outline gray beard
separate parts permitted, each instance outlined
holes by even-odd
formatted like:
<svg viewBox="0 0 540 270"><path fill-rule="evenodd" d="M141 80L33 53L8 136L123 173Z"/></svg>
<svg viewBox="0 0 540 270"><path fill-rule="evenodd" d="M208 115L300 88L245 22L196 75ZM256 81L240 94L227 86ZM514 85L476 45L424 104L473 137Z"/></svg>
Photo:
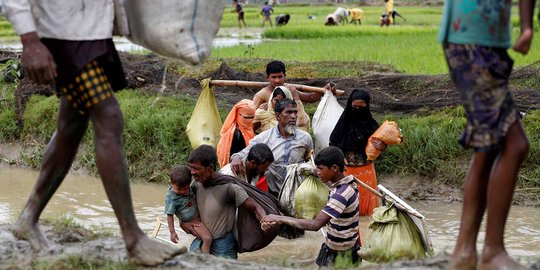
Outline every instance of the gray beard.
<svg viewBox="0 0 540 270"><path fill-rule="evenodd" d="M285 132L290 135L295 135L296 133L296 125L289 124L285 126Z"/></svg>

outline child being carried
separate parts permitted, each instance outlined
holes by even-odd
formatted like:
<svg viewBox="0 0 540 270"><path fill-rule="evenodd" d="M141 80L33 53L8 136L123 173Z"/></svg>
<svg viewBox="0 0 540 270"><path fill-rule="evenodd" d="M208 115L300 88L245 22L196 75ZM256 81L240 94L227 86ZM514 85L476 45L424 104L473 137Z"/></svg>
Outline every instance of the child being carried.
<svg viewBox="0 0 540 270"><path fill-rule="evenodd" d="M212 236L210 232L201 220L198 211L195 196L191 189L191 182L192 180L190 168L184 165L182 165L172 169L170 173L170 180L171 186L168 188L166 196L165 214L167 215L167 221L170 234L170 240L175 243L177 243L179 239L174 227L174 214L183 223L191 223L196 234L203 242L201 249L202 253L209 253L212 242Z"/></svg>

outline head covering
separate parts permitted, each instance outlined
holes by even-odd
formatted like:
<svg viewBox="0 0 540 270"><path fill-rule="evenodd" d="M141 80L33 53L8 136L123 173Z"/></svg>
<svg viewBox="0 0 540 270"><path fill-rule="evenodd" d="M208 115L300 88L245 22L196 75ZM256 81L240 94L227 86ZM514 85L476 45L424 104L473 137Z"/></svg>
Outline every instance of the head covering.
<svg viewBox="0 0 540 270"><path fill-rule="evenodd" d="M281 86L274 87L274 89L268 100L268 106L266 110L261 109L257 109L255 113L255 117L252 123L256 123L260 122L261 124L259 131L260 132L270 129L277 125L277 121L274 110L272 102L277 89L281 89L285 94L284 98L288 98L294 101L291 91L285 87Z"/></svg>
<svg viewBox="0 0 540 270"><path fill-rule="evenodd" d="M347 102L346 107L336 125L330 137L330 145L340 148L344 152L351 151L363 155L365 159L365 148L369 138L377 129L379 126L371 114L369 105L370 103L370 95L365 89L354 89ZM367 106L362 108L356 108L351 105L354 100L364 100Z"/></svg>
<svg viewBox="0 0 540 270"><path fill-rule="evenodd" d="M253 117L256 111L252 108L253 104L253 101L248 99L243 99L234 105L224 122L220 131L221 137L217 147L217 153L220 167L222 167L229 163L231 145L236 127L240 130L247 146L249 142L255 135L252 124L253 118L244 118L243 116Z"/></svg>

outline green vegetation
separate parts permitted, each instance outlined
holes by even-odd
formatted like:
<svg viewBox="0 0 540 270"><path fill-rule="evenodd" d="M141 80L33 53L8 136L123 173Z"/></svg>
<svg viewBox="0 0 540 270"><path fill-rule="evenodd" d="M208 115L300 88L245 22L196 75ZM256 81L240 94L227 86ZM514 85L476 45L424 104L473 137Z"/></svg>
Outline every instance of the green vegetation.
<svg viewBox="0 0 540 270"><path fill-rule="evenodd" d="M379 27L379 17L383 6L365 6L361 7L365 12L361 26L353 25L334 27L327 27L323 25L324 17L335 10L335 6L277 6L274 14L288 13L292 16L289 24L284 27L265 28L262 36L270 41L248 47L241 45L224 48L217 48L212 51L212 57L219 58L264 58L268 59L277 58L288 62L293 61L309 62L324 61L369 61L392 66L402 72L412 74L441 74L447 72L447 67L442 52L441 46L437 41L437 34L442 12L442 6L430 7L397 6L398 11L408 20L397 19L397 25L389 27ZM510 55L515 59L515 66L524 66L532 63L540 59L540 50L532 50L526 57L510 51ZM258 18L258 8L246 8L246 23L251 27L260 27L263 18ZM221 23L221 27L237 27L236 20L236 14L226 12ZM513 26L512 37L517 38L519 31L519 21L516 8L512 20ZM540 39L534 39L532 48L540 47ZM308 19L309 15L314 15L317 19ZM246 53L249 48L252 52Z"/></svg>
<svg viewBox="0 0 540 270"><path fill-rule="evenodd" d="M365 17L361 26L350 25L335 27L323 27L322 22L325 15L335 10L335 5L292 5L275 7L275 14L288 12L292 17L289 25L283 27L265 28L263 36L270 41L255 45L213 49L212 56L197 69L171 65L171 69L191 78L201 78L210 74L225 63L239 71L264 73L264 66L268 60L278 58L287 62L288 78L362 77L371 71L388 72L398 71L415 74L445 74L447 69L440 45L436 41L442 6L426 7L398 6L398 11L407 18L407 22L397 19L398 25L382 28L377 25L382 6L363 6ZM166 96L150 94L135 90L123 90L118 93L125 119L125 143L130 175L134 178L148 181L167 182L166 172L172 165L184 162L191 146L184 131L195 103L195 99L184 96ZM456 141L464 125L463 110L458 108L438 111L426 116L402 116L392 115L376 116L380 123L386 119L396 120L403 130L405 140L403 144L390 147L376 163L378 174L419 175L430 181L434 179L459 186L464 178L471 153L461 150ZM39 167L44 148L54 131L58 99L54 97L32 96L24 113L24 129L16 125L14 102L14 84L0 83L0 142L18 141L24 146L21 164L33 167ZM532 111L523 119L531 145L529 153L519 177L519 189L532 191L540 194L540 139L540 112ZM74 165L96 173L91 127L84 139ZM254 29L239 31L249 37L262 22L258 6L246 6L246 23ZM530 56L521 56L511 53L519 67L540 60L540 39L535 38ZM537 76L524 76L512 82L520 88L538 89L540 85ZM222 28L237 28L236 14L228 6L221 23ZM15 36L14 32L6 21L0 21L0 37ZM222 100L217 100L223 119L231 107ZM519 32L517 16L513 16L513 37ZM412 81L404 87L416 92L420 84ZM313 114L316 106L310 105L305 107L308 113ZM314 15L317 19L308 19L308 15Z"/></svg>
<svg viewBox="0 0 540 270"><path fill-rule="evenodd" d="M167 171L172 165L185 162L190 149L190 144L184 131L189 120L195 101L184 97L171 97L151 95L135 90L123 90L118 95L125 118L125 147L129 165L130 174L135 178L151 181L167 182ZM464 120L462 108L444 110L425 116L375 116L379 121L388 120L397 121L403 131L405 141L400 145L390 147L376 163L378 174L419 175L431 181L438 180L454 185L460 185L466 172L471 153L462 150L456 141L462 131ZM0 112L1 141L11 141L16 137L20 138L25 148L24 164L34 167L39 167L45 145L54 131L56 112L59 100L55 97L33 96L30 101L24 114L25 124L21 134L14 128L15 131L4 132L4 127L14 127L14 112L9 108ZM540 186L540 150L540 111L532 111L523 119L531 145L529 153L519 177L519 188L530 188ZM96 173L91 129L84 140L75 165L84 167ZM308 106L308 113L313 114L316 106ZM227 108L221 111L222 118L226 118ZM225 108L224 101L218 100L220 107Z"/></svg>

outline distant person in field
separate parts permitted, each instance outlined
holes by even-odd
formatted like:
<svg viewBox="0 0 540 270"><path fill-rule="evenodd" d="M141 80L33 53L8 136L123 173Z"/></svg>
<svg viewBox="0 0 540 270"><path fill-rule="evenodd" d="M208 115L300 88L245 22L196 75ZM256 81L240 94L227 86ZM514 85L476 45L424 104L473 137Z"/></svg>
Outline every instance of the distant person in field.
<svg viewBox="0 0 540 270"><path fill-rule="evenodd" d="M380 25L383 26L389 26L390 24L394 24L395 26L395 17L397 16L405 20L405 19L402 15L398 13L394 7L394 1L392 0L384 0L385 2L385 8L382 15L381 16L380 21Z"/></svg>
<svg viewBox="0 0 540 270"><path fill-rule="evenodd" d="M233 0L233 5L235 8L236 13L237 11L238 19L238 26L240 30L241 28L241 24L243 24L245 29L246 27L247 29L246 21L245 23L244 17L244 13L242 5L237 1L239 0Z"/></svg>
<svg viewBox="0 0 540 270"><path fill-rule="evenodd" d="M271 15L274 11L271 5L268 4L268 2L265 2L265 4L261 10L261 15L262 13L264 17L263 20L262 27L264 27L266 22L268 21L271 27L272 25Z"/></svg>
<svg viewBox="0 0 540 270"><path fill-rule="evenodd" d="M281 14L277 16L276 16L275 20L276 24L276 26L283 26L287 24L289 22L290 16L289 14Z"/></svg>
<svg viewBox="0 0 540 270"><path fill-rule="evenodd" d="M511 32L512 28L511 12L512 1L497 0L489 1L468 1L446 0L443 12L443 16L438 39L443 45L443 49L449 68L450 76L460 94L467 120L464 132L458 142L465 148L472 148L474 152L464 184L464 192L460 228L453 254L450 260L449 269L528 269L511 259L504 246L504 231L520 167L526 156L529 148L529 142L513 98L508 86L509 79L514 61L510 57L506 50L512 46ZM512 49L523 54L527 54L531 45L533 34L532 20L535 0L519 0L521 32ZM487 213L484 246L480 257L477 253L477 240L483 217Z"/></svg>
<svg viewBox="0 0 540 270"><path fill-rule="evenodd" d="M362 9L358 8L354 8L352 9L348 9L349 17L351 17L350 23L358 24L361 25L361 20L363 17L364 12Z"/></svg>

